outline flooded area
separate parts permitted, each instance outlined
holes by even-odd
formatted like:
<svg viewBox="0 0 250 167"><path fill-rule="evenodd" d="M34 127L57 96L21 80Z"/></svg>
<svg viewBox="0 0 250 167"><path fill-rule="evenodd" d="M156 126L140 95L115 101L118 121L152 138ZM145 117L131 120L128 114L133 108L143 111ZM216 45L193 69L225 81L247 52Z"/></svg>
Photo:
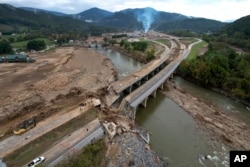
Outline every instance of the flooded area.
<svg viewBox="0 0 250 167"><path fill-rule="evenodd" d="M189 167L208 166L229 166L228 159L229 161L229 149L221 143L217 143L217 147L212 147L208 144L211 139L208 133L203 130L205 129L200 129L193 117L174 102L159 91L158 90L156 98L149 98L147 105L147 108L139 107L136 116L136 123L141 127L147 130L151 133L151 142L152 149L162 156L168 158L170 166L184 167L191 166ZM245 106L231 100L224 96L199 87L191 83L186 81L179 77L175 77L173 82L181 88L189 90L196 94L198 98L201 98L211 104L237 115L239 117L244 117L245 120L250 122L250 114ZM109 57L118 70L120 78L140 68L140 67L144 65L131 58L123 55L115 51L109 50L102 50L98 49L97 51Z"/></svg>

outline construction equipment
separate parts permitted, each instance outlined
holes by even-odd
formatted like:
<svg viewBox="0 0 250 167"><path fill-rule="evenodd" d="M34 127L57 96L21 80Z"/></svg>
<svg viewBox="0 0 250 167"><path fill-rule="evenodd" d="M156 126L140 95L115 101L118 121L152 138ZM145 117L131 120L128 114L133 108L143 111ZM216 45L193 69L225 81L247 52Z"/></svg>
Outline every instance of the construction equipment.
<svg viewBox="0 0 250 167"><path fill-rule="evenodd" d="M13 130L13 133L16 135L20 135L32 128L36 126L36 117L32 117L32 118L25 120L19 124L17 126L15 130Z"/></svg>

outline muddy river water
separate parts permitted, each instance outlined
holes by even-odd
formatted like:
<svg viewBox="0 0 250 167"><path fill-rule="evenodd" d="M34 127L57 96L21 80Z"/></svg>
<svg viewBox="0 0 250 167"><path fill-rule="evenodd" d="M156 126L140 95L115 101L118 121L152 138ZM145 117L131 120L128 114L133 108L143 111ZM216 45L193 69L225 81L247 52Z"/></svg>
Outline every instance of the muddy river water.
<svg viewBox="0 0 250 167"><path fill-rule="evenodd" d="M170 99L158 91L156 99L150 98L147 104L147 108L139 107L136 116L136 123L151 133L151 143L152 149L162 156L168 158L170 166L177 167L221 166L229 166L228 162L229 154L229 149L219 142L217 148L213 148L208 144L209 138L209 134L203 130L199 128L192 116L191 116L174 102ZM250 124L250 111L244 106L221 95L199 87L191 83L186 81L179 77L175 77L174 82L181 88L190 90L200 98L204 99L210 103L224 109L228 112L234 113L235 115L244 119ZM131 58L111 50L97 49L97 52L105 55L110 58L117 69L120 78L127 75L143 66L144 65ZM203 160L206 155L208 160Z"/></svg>

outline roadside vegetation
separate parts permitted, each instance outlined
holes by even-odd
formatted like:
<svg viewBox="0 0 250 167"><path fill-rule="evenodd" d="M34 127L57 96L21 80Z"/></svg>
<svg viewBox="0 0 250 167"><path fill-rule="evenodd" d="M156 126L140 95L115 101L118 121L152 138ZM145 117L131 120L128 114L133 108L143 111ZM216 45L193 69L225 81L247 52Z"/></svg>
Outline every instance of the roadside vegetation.
<svg viewBox="0 0 250 167"><path fill-rule="evenodd" d="M85 147L83 149L81 153L73 155L73 156L57 165L55 166L58 167L98 167L102 166L103 160L105 159L106 145L104 139L104 138L97 140ZM116 156L115 154L114 156Z"/></svg>
<svg viewBox="0 0 250 167"><path fill-rule="evenodd" d="M193 46L191 51L187 58L187 60L190 60L195 59L199 56L202 56L204 51L205 54L205 50L206 51L208 47L208 43L204 41L201 42Z"/></svg>
<svg viewBox="0 0 250 167"><path fill-rule="evenodd" d="M65 136L71 133L87 124L96 118L96 111L97 110L93 109L76 118L55 129L39 138L31 142L27 145L16 151L4 159L4 161L8 166L17 167L21 166L27 163L31 160L40 155L51 147L51 145Z"/></svg>

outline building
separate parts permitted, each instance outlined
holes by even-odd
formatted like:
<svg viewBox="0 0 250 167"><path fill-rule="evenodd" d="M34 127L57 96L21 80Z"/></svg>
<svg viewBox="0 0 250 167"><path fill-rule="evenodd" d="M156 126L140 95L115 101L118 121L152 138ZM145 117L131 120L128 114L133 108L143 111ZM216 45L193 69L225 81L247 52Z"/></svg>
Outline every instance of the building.
<svg viewBox="0 0 250 167"><path fill-rule="evenodd" d="M7 55L5 59L7 62L26 62L27 60L27 55L19 54L15 54L11 55Z"/></svg>
<svg viewBox="0 0 250 167"><path fill-rule="evenodd" d="M15 54L11 55L7 55L6 57L2 57L0 60L0 62L9 62L7 63L16 62L35 62L35 60L31 58L27 55L23 54Z"/></svg>

